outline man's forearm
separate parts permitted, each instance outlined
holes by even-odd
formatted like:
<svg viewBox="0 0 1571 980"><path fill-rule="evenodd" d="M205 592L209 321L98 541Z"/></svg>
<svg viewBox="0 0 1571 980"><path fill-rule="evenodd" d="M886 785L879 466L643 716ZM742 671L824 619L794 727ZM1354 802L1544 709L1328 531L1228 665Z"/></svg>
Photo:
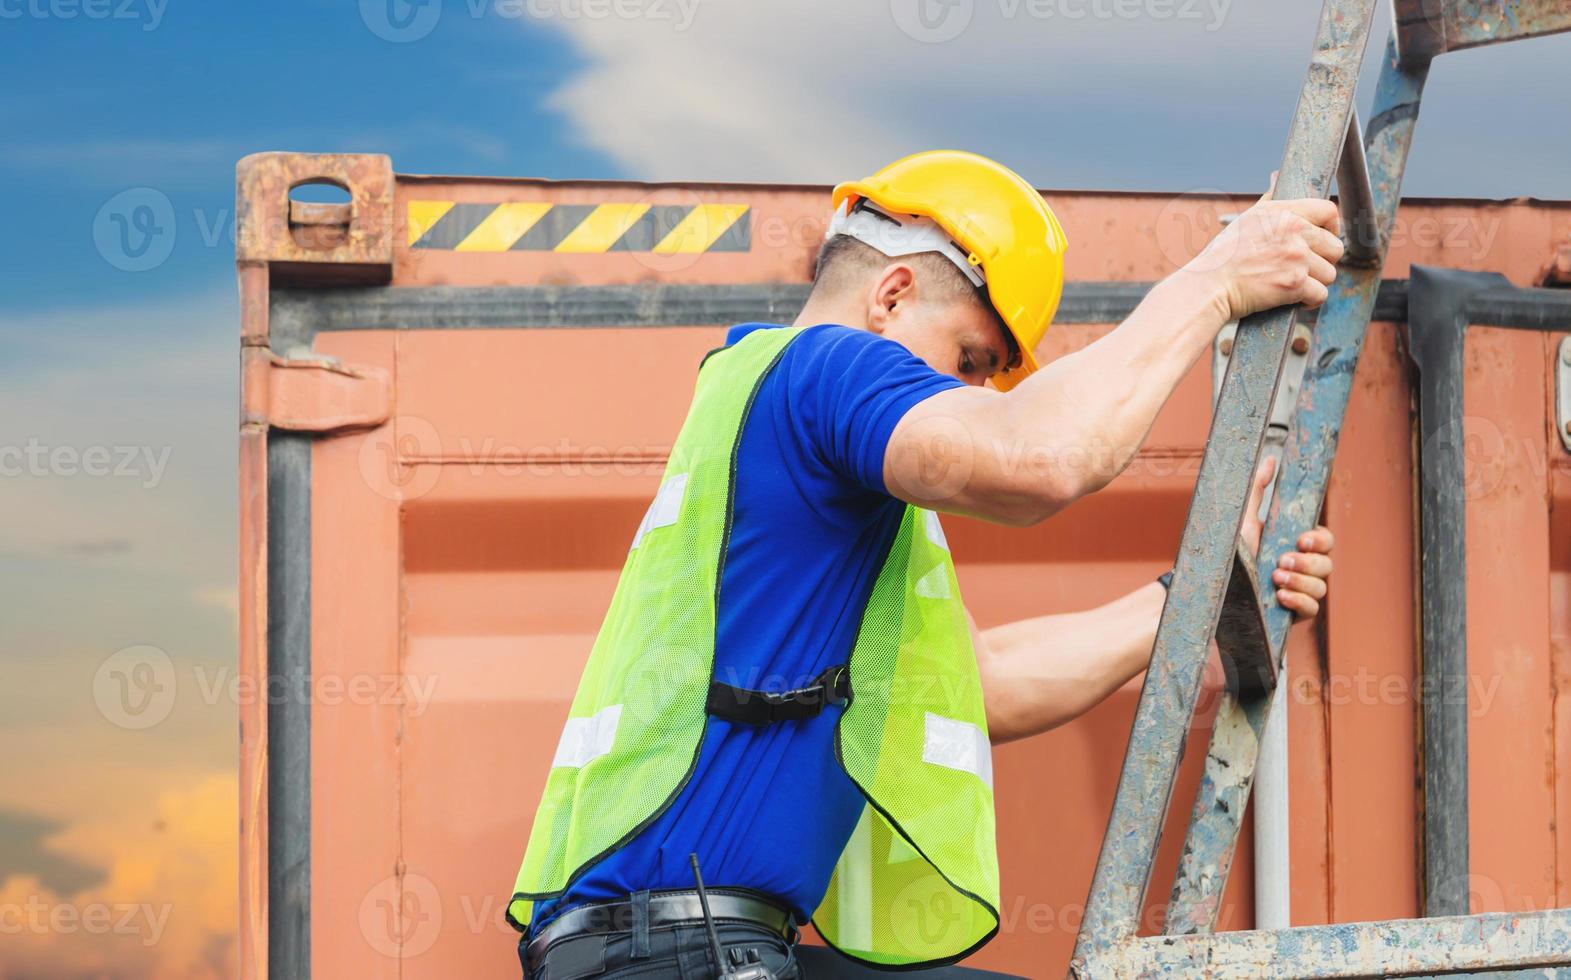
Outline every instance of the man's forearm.
<svg viewBox="0 0 1571 980"><path fill-rule="evenodd" d="M1261 200L1228 226L1192 261L1158 285L1122 325L1095 343L1042 367L1006 393L972 386L937 393L907 411L891 435L885 452L884 481L893 496L914 504L1014 525L1033 525L1114 479L1135 456L1162 405L1228 319L1299 302L1310 308L1324 302L1344 249L1336 233L1339 223L1336 205L1321 198L1289 201Z"/></svg>
<svg viewBox="0 0 1571 980"><path fill-rule="evenodd" d="M1166 593L1160 584L1152 583L1105 605L1085 611L1032 618L978 632L976 645L991 740L997 744L1036 734L1069 722L1095 706L1147 667Z"/></svg>
<svg viewBox="0 0 1571 980"><path fill-rule="evenodd" d="M1044 367L1003 399L1010 414L1010 429L1022 445L1051 448L1067 480L1065 489L1076 497L1095 491L1110 482L1134 457L1166 400L1227 320L1225 295L1213 278L1197 272L1182 271L1158 284L1122 325L1095 342Z"/></svg>

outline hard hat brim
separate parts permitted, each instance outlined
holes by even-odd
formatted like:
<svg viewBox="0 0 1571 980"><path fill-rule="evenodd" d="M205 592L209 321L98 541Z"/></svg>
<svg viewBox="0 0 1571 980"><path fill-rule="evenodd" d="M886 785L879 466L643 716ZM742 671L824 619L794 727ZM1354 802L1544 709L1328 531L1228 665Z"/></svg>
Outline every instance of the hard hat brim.
<svg viewBox="0 0 1571 980"><path fill-rule="evenodd" d="M1014 388L1022 381L1038 370L1040 366L1033 352L1022 343L1020 348L1021 362L1019 367L994 374L989 380L995 389L1001 392L1006 392Z"/></svg>

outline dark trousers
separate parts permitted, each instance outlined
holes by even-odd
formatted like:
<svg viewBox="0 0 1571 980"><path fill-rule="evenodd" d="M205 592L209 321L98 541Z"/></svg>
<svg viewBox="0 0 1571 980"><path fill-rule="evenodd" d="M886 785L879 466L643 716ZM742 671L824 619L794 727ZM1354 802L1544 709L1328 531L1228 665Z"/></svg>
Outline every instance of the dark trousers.
<svg viewBox="0 0 1571 980"><path fill-rule="evenodd" d="M579 980L583 978L668 980L713 980L717 976L706 930L700 922L692 925L649 930L647 950L635 956L631 931L569 937L554 943L541 959L533 973L527 973L528 980ZM780 980L889 980L890 973L863 966L824 947L794 946L766 927L727 922L716 924L720 940L729 957L731 948L756 951L759 959ZM958 967L946 967L914 972L913 976L935 980L1011 980L1007 975Z"/></svg>
<svg viewBox="0 0 1571 980"><path fill-rule="evenodd" d="M707 931L701 923L648 930L646 950L635 950L632 931L571 936L554 942L531 973L526 971L527 980L578 980L582 978L647 978L651 980L713 980L717 975ZM783 937L764 926L728 922L716 924L716 932L729 957L731 949L756 951L759 961L782 980L798 980L802 977L793 948ZM519 944L522 956L525 944Z"/></svg>

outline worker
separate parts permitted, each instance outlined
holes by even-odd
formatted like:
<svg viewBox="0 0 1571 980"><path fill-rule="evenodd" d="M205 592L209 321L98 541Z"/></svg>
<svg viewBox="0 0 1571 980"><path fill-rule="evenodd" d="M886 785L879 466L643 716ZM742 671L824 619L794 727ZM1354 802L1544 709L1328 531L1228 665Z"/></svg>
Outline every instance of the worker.
<svg viewBox="0 0 1571 980"><path fill-rule="evenodd" d="M1109 483L1133 458L1167 398L1226 323L1275 306L1322 303L1342 252L1336 205L1324 200L1260 200L1220 233L1199 256L1154 287L1119 328L1044 367L1036 354L1061 297L1066 236L1042 196L1011 170L975 154L941 150L904 158L864 180L836 186L810 295L792 327L743 323L702 360L689 413L629 553L553 758L508 911L528 978L814 978L874 975L874 968L930 969L932 976L983 975L953 966L998 932L1000 906L990 745L1039 734L1083 714L1145 669L1166 595L1167 576L1094 609L978 629L963 606L939 512L1024 528ZM1316 615L1331 568L1329 531L1308 531L1273 573L1274 600L1303 618ZM831 949L795 942L808 921ZM1243 534L1257 548L1261 523L1249 517ZM1272 475L1269 465L1255 475L1255 501Z"/></svg>

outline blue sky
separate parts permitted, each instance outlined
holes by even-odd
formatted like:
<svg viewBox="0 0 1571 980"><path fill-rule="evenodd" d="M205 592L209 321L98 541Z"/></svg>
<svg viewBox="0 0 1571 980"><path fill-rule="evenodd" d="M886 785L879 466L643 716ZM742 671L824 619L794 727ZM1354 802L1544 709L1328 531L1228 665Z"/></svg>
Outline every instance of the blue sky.
<svg viewBox="0 0 1571 980"><path fill-rule="evenodd" d="M88 17L80 0L0 1L0 82L11 95L0 108L0 176L11 189L8 235L0 237L9 311L49 310L71 301L145 299L205 287L224 276L232 259L232 163L257 148L390 152L400 171L579 177L834 180L851 163L874 167L881 156L941 142L996 153L1044 186L1184 189L1253 187L1276 163L1312 31L1315 7L1205 0L1193 21L1027 17L1019 0L969 0L969 30L946 44L925 44L900 32L898 0L854 4L751 4L737 0L689 0L692 24L680 30L678 0L627 0L650 11L649 18L593 20L567 0L365 0L223 3L192 0L91 0L114 16ZM1469 195L1554 194L1571 140L1534 123L1559 95L1555 40L1447 58L1438 69L1409 186L1416 193ZM173 254L151 274L119 272L98 256L90 230L97 211L119 191L145 185L168 197L176 218ZM414 19L440 13L429 33L403 44L385 40L387 9ZM1067 12L1092 0L1057 0Z"/></svg>
<svg viewBox="0 0 1571 980"><path fill-rule="evenodd" d="M0 108L0 175L13 192L0 258L12 283L4 302L10 311L58 309L63 293L76 302L169 294L210 284L226 273L231 258L233 162L254 149L388 151L401 171L548 176L832 180L842 159L870 166L884 154L941 142L997 153L1045 186L1182 189L1253 186L1276 162L1313 27L1314 7L1206 0L1194 22L1030 18L1012 0L974 0L969 30L946 44L923 44L899 31L898 0L860 3L854 15L824 3L766 5L727 0L691 0L692 24L679 31L677 0L638 0L653 16L633 21L568 16L582 0L424 0L441 15L429 33L405 44L384 40L378 9L427 16L406 0L295 0L263 4L159 0L94 0L116 16L52 15L82 7L82 0L5 0L0 5L0 82L11 95ZM1535 124L1561 95L1552 40L1447 58L1437 71L1409 187L1418 193L1469 195L1552 194L1569 140ZM142 185L168 196L176 216L174 252L152 275L118 272L97 255L89 229L100 207L121 190ZM852 46L823 37L838 32L857 36ZM705 104L722 118L698 124ZM791 152L770 154L776 140L790 141ZM1505 180L1495 171L1508 160L1516 172Z"/></svg>
<svg viewBox="0 0 1571 980"><path fill-rule="evenodd" d="M251 151L281 149L387 152L407 171L611 177L626 172L606 155L569 138L541 97L582 60L547 27L454 15L417 44L392 44L369 30L355 2L270 4L173 1L162 7L113 0L131 18L62 17L67 5L5 0L0 12L0 177L8 189L9 234L0 238L0 448L69 454L40 468L10 468L0 481L0 734L11 760L0 800L0 905L33 900L82 908L94 903L173 902L157 938L30 935L7 939L6 967L45 976L227 976L234 914L236 705L220 692L233 677L235 650L237 324L232 244L235 161ZM165 202L173 221L158 220L168 257L143 271L124 271L100 250L101 211L118 195L138 187ZM103 683L127 650L157 650L178 694L155 726L128 726ZM124 475L90 475L81 464L93 450L136 457Z"/></svg>
<svg viewBox="0 0 1571 980"><path fill-rule="evenodd" d="M64 899L180 896L153 965L142 946L88 950L129 975L220 976L233 912L235 705L208 692L233 670L235 650L237 321L233 267L234 163L259 150L385 152L399 171L547 177L835 182L921 148L956 146L1000 157L1041 187L1258 191L1278 163L1319 5L1272 0L1136 0L1136 16L1075 16L1106 0L947 0L939 26L911 19L912 0L0 0L0 185L6 189L6 231L0 244L0 454L36 447L55 461L0 476L0 744L8 746L7 780L0 781L0 899L39 892ZM1405 189L1412 195L1571 197L1571 129L1564 124L1569 37L1445 57L1434 72ZM157 726L129 727L98 686L123 652L151 647L164 657L178 694ZM115 215L151 230L168 256L128 272ZM182 855L168 878L120 877L125 849ZM81 463L91 450L132 453L122 475L86 473ZM35 962L65 974L75 955L40 946ZM110 207L124 192L140 193L148 211ZM1372 71L1386 36L1382 25L1367 57Z"/></svg>
<svg viewBox="0 0 1571 980"><path fill-rule="evenodd" d="M545 29L453 15L415 46L388 43L369 31L355 3L242 3L171 0L161 12L138 0L129 19L29 18L0 22L0 86L11 95L0 110L0 175L11 188L10 233L0 241L0 259L12 284L4 304L13 311L58 308L64 294L74 302L136 298L205 288L232 271L233 165L238 158L259 148L390 152L400 168L411 172L526 173L550 176L621 176L621 170L602 155L562 139L562 123L538 101L579 60ZM120 190L152 186L170 199L177 216L175 252L154 274L119 272L97 254L89 230L100 207Z"/></svg>

